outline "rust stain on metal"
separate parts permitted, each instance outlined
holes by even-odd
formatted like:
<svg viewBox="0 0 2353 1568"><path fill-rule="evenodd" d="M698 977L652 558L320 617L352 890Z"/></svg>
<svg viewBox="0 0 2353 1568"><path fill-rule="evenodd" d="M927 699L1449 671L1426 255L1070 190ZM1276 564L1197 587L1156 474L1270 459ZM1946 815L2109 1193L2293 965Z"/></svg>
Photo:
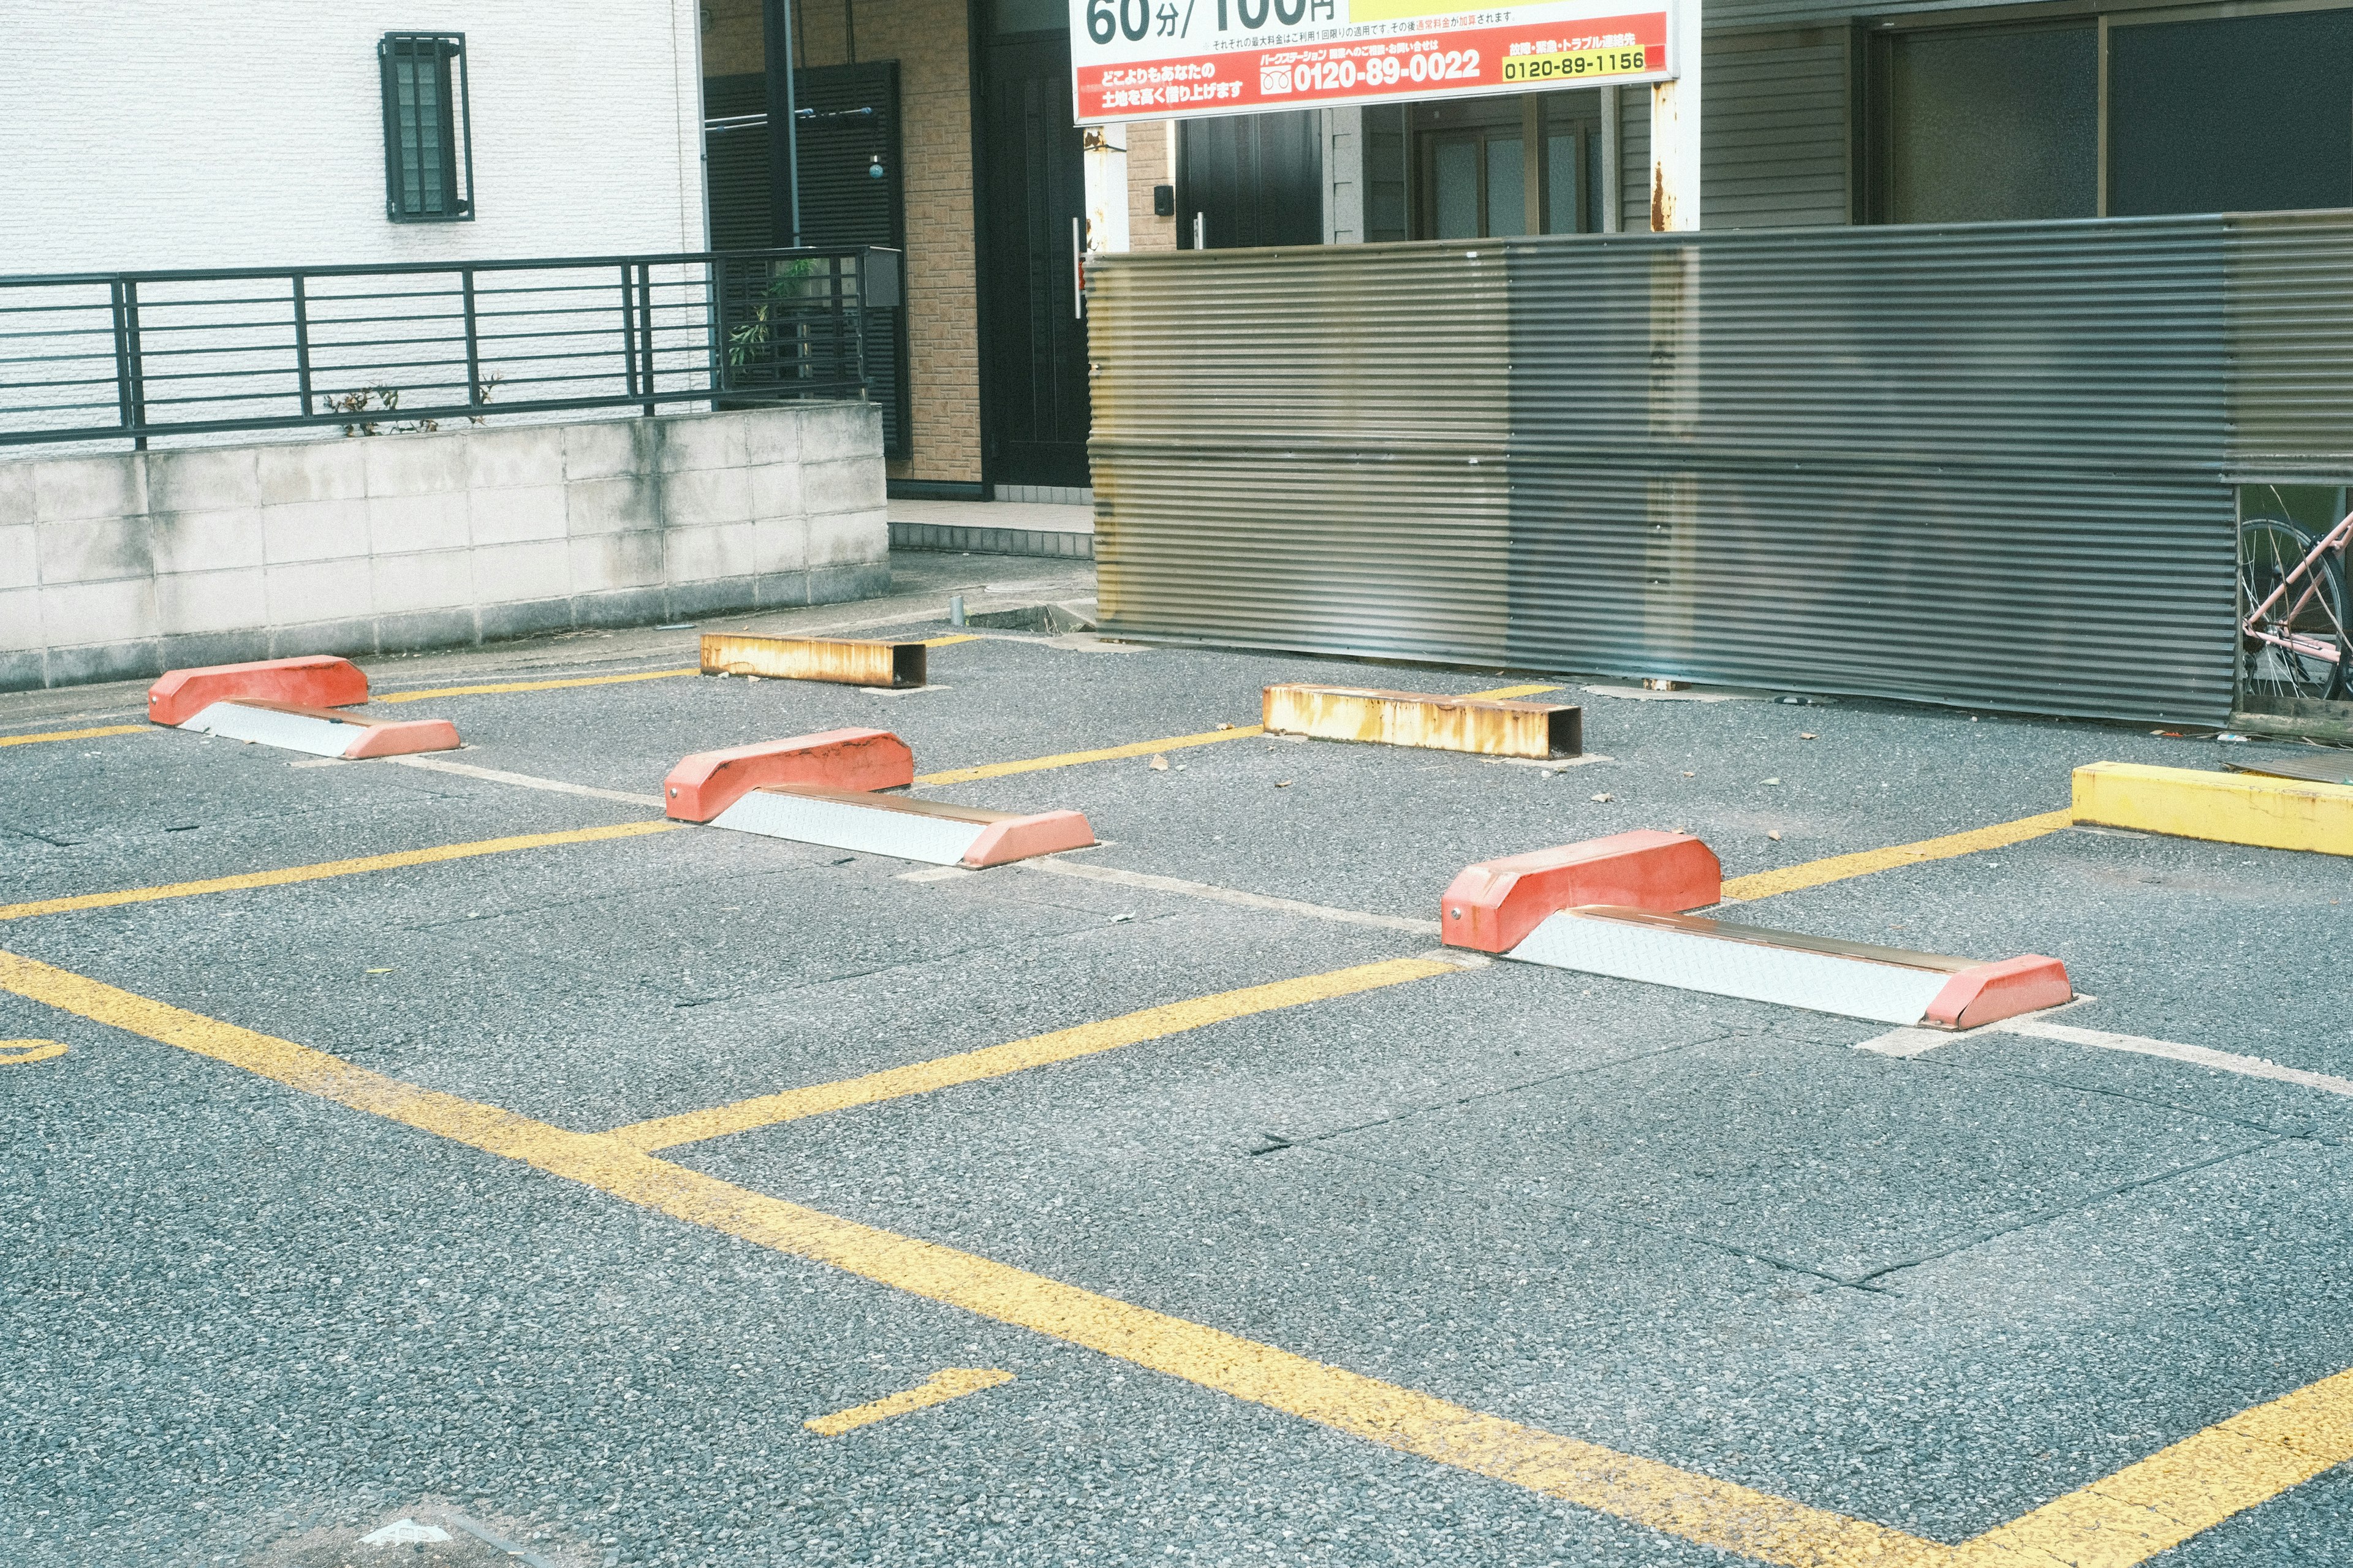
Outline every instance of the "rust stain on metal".
<svg viewBox="0 0 2353 1568"><path fill-rule="evenodd" d="M1671 226L1672 215L1672 202L1666 189L1664 168L1654 165L1652 173L1653 182L1651 195L1651 230L1655 233L1666 233Z"/></svg>
<svg viewBox="0 0 2353 1568"><path fill-rule="evenodd" d="M1581 709L1575 705L1520 700L1467 698L1383 689L1283 684L1263 689L1263 728L1269 732L1531 759L1567 758L1581 754Z"/></svg>
<svg viewBox="0 0 2353 1568"><path fill-rule="evenodd" d="M926 685L926 647L922 642L893 642L857 639L796 638L706 633L701 639L701 667L703 673L744 675L887 688L910 688Z"/></svg>

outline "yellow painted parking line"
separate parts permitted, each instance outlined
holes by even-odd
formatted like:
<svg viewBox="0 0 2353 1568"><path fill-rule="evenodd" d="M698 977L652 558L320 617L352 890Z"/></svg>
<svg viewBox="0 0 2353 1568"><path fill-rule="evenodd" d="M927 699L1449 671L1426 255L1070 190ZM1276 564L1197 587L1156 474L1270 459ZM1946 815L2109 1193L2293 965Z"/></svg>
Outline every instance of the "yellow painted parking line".
<svg viewBox="0 0 2353 1568"><path fill-rule="evenodd" d="M1118 1017L839 1081L800 1089L617 1128L607 1135L630 1148L647 1152L857 1106L912 1096L1089 1056L1240 1017L1461 971L1461 965L1428 959L1403 959L1373 963L1156 1006Z"/></svg>
<svg viewBox="0 0 2353 1568"><path fill-rule="evenodd" d="M0 952L0 990L227 1063L299 1089L589 1186L633 1205L1274 1408L1351 1435L1640 1521L1708 1544L1792 1565L1870 1560L1887 1568L1910 1550L1946 1551L1904 1533L1470 1410L1449 1402L966 1253L770 1197L629 1149L609 1135L578 1133L362 1068L326 1053L169 1005L16 954Z"/></svg>
<svg viewBox="0 0 2353 1568"><path fill-rule="evenodd" d="M1965 1548L1958 1561L1972 1567L2057 1562L2083 1568L2129 1568L2353 1458L2353 1371L2347 1371L2232 1416L2127 1468L1988 1532Z"/></svg>
<svg viewBox="0 0 2353 1568"><path fill-rule="evenodd" d="M67 1053L69 1047L63 1042L40 1039L0 1039L0 1066L25 1065L56 1058Z"/></svg>
<svg viewBox="0 0 2353 1568"><path fill-rule="evenodd" d="M922 640L922 646L928 648L948 646L976 640L981 640L979 634L955 634Z"/></svg>
<svg viewBox="0 0 2353 1568"><path fill-rule="evenodd" d="M74 741L146 731L154 726L141 724L114 725L23 735L0 737L0 748L37 743Z"/></svg>
<svg viewBox="0 0 2353 1568"><path fill-rule="evenodd" d="M1026 760L972 766L917 776L914 782L923 784L946 784L1072 766L1086 763L1141 756L1254 736L1263 732L1260 724Z"/></svg>
<svg viewBox="0 0 2353 1568"><path fill-rule="evenodd" d="M1986 827L1905 845L1828 858L1784 868L1732 879L1721 886L1725 902L1749 901L1897 868L2009 847L2071 826L2073 816L2070 811L2056 811Z"/></svg>
<svg viewBox="0 0 2353 1568"><path fill-rule="evenodd" d="M554 689L638 682L701 675L699 668L605 676L458 686L374 695L371 700L390 703L412 702L429 699Z"/></svg>
<svg viewBox="0 0 2353 1568"><path fill-rule="evenodd" d="M1252 724L1209 731L1026 760L972 766L918 776L913 782L922 784L948 784L1134 757L1262 735L1263 725ZM1504 699L1556 690L1556 686L1526 684L1461 695L1475 699Z"/></svg>
<svg viewBox="0 0 2353 1568"><path fill-rule="evenodd" d="M663 819L578 830L512 837L180 883L0 905L0 921L234 890L278 886L528 849L636 837L671 830L683 825Z"/></svg>
<svg viewBox="0 0 2353 1568"><path fill-rule="evenodd" d="M805 1427L822 1436L833 1436L906 1413L942 1403L1015 1380L1011 1373L998 1369L947 1368L937 1373L918 1386L882 1399L803 1422Z"/></svg>
<svg viewBox="0 0 2353 1568"><path fill-rule="evenodd" d="M2125 1568L2353 1457L2353 1373L2340 1374L2243 1413L1958 1548L1484 1414L1436 1397L964 1252L770 1197L629 1149L609 1135L580 1133L365 1070L326 1053L169 1005L14 953L0 952L0 990L219 1061L293 1088L588 1186L635 1205L1099 1352L1456 1468L1498 1479L1717 1549L1790 1568L2050 1568L2055 1545L2079 1564ZM2129 1519L2133 1534L2104 1528L2109 1519Z"/></svg>
<svg viewBox="0 0 2353 1568"><path fill-rule="evenodd" d="M379 694L371 699L375 701L399 703L430 699L554 689L638 682L702 675L700 667L616 675L468 685ZM976 633L927 639L923 646L930 647L978 639Z"/></svg>

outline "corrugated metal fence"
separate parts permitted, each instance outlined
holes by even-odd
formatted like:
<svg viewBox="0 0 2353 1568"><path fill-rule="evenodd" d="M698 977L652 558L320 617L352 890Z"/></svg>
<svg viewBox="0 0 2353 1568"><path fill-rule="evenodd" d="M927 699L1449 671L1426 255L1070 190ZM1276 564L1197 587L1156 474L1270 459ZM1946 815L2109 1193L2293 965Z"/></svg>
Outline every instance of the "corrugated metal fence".
<svg viewBox="0 0 2353 1568"><path fill-rule="evenodd" d="M1843 692L2030 711L2220 723L2232 709L2235 479L2353 470L2353 216L2308 216L1735 232L1109 257L1090 268L1098 558L1105 629L1208 641Z"/></svg>

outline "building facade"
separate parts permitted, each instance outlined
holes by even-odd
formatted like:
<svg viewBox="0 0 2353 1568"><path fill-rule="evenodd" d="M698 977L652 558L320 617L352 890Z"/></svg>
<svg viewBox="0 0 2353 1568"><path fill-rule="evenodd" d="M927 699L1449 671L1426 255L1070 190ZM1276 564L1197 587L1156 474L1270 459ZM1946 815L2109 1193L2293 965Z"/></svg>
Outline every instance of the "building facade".
<svg viewBox="0 0 2353 1568"><path fill-rule="evenodd" d="M259 5L215 0L76 6L19 2L1 6L11 58L11 107L0 121L0 273L19 275L168 268L311 266L697 250L704 244L698 10L689 0L575 0L561 7L310 0ZM392 216L388 184L385 41L390 37L456 40L459 54L429 61L427 94L448 78L451 100L417 100L412 61L405 109L427 134L422 152L448 157L464 212Z"/></svg>
<svg viewBox="0 0 2353 1568"><path fill-rule="evenodd" d="M364 656L871 596L890 584L880 426L852 316L824 269L861 267L864 257L664 261L708 247L701 10L687 0L586 0L515 6L386 0L121 0L98 6L0 0L11 68L0 131L0 690L152 676L167 668L314 652Z"/></svg>
<svg viewBox="0 0 2353 1568"><path fill-rule="evenodd" d="M1086 358L1078 283L1083 251L1250 247L1637 230L1651 227L1648 89L1604 88L1409 105L1072 128L1066 7L1051 0L705 0L701 13L715 233L776 234L765 166L729 185L777 57L765 36L790 16L807 240L905 243L909 297L891 477L902 493L971 496L1076 489L1086 483ZM1821 4L1820 0L1725 0L1707 8L1703 55L1701 225L1706 228L1912 224L2332 207L2353 202L2353 7L2286 3ZM873 176L885 142L898 160Z"/></svg>

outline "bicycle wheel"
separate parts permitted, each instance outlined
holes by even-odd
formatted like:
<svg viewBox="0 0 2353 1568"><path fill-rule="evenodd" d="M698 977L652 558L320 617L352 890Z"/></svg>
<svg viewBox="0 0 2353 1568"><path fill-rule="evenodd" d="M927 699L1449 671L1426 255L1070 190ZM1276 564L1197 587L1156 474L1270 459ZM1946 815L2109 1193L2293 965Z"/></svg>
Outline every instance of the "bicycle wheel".
<svg viewBox="0 0 2353 1568"><path fill-rule="evenodd" d="M2346 666L2348 649L2347 593L2342 564L2333 553L2314 563L2313 570L2298 572L2317 545L2313 536L2295 525L2277 519L2255 518L2242 523L2238 577L2243 688L2248 693L2284 698L2328 699L2347 690Z"/></svg>

